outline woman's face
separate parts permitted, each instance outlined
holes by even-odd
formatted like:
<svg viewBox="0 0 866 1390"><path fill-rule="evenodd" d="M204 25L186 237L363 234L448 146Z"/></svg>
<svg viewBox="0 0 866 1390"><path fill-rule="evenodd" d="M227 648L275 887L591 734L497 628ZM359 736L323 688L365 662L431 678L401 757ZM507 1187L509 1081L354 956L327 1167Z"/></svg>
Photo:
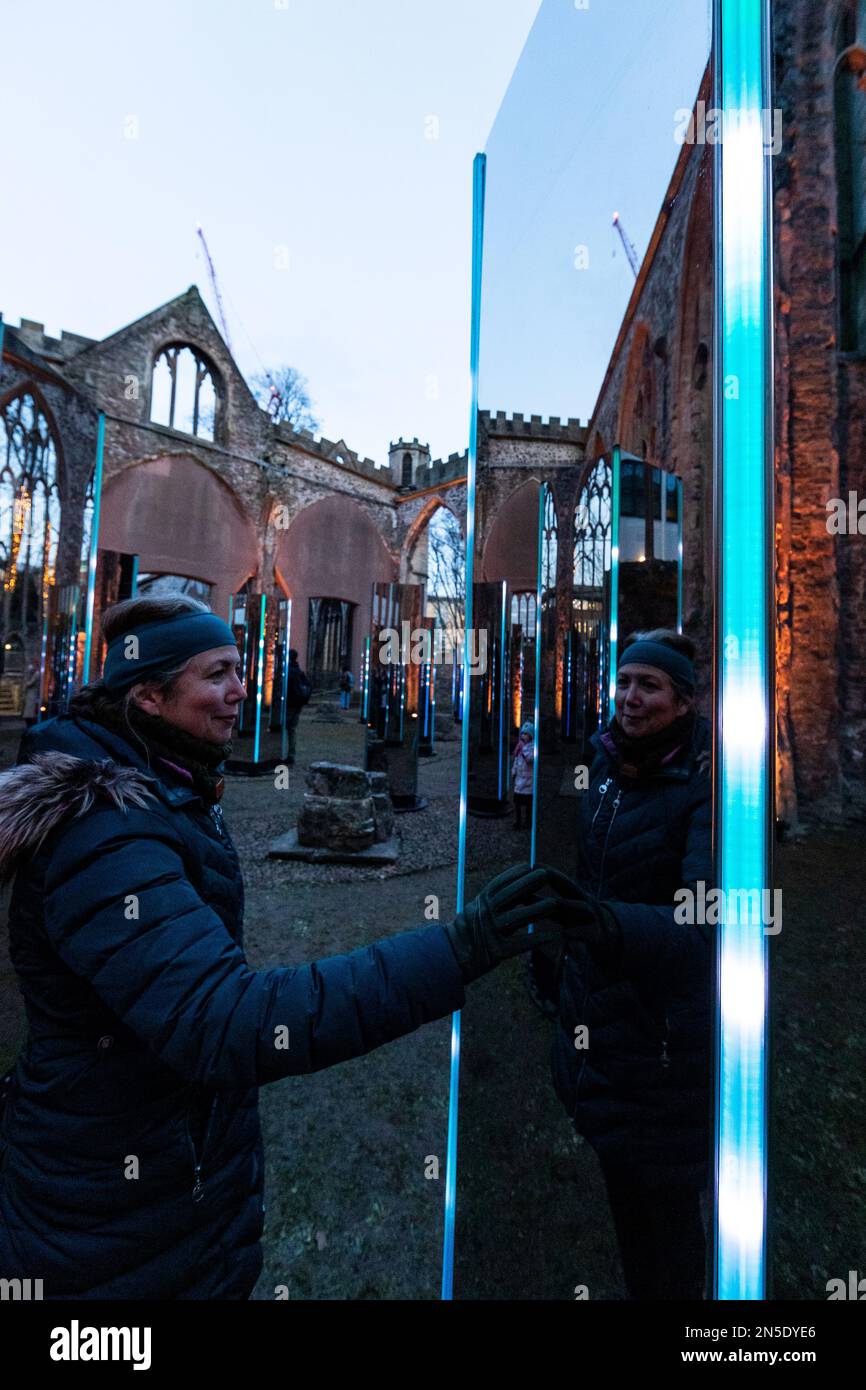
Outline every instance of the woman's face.
<svg viewBox="0 0 866 1390"><path fill-rule="evenodd" d="M239 704L246 698L247 691L240 678L241 665L237 646L227 645L200 654L191 659L170 695L151 689L137 696L137 703L145 712L156 715L195 736L216 743L224 743L230 739Z"/></svg>
<svg viewBox="0 0 866 1390"><path fill-rule="evenodd" d="M625 733L631 737L641 737L661 731L690 708L690 701L683 699L677 692L669 676L657 668L639 663L630 663L619 667L615 695L615 709L618 720Z"/></svg>

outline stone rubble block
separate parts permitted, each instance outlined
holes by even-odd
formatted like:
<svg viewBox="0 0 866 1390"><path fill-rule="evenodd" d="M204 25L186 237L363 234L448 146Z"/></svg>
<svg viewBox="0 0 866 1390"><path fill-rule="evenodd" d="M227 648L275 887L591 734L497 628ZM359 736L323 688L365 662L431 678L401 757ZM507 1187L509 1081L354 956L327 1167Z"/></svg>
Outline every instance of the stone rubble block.
<svg viewBox="0 0 866 1390"><path fill-rule="evenodd" d="M368 795L363 798L342 798L314 795L307 792L298 816L297 836L300 846L320 847L334 851L341 850L359 851L371 847L376 841L376 828L373 799Z"/></svg>
<svg viewBox="0 0 866 1390"><path fill-rule="evenodd" d="M335 764L323 761L312 764L305 780L310 795L321 797L332 797L358 800L369 798L371 794L370 776L362 769L351 765Z"/></svg>

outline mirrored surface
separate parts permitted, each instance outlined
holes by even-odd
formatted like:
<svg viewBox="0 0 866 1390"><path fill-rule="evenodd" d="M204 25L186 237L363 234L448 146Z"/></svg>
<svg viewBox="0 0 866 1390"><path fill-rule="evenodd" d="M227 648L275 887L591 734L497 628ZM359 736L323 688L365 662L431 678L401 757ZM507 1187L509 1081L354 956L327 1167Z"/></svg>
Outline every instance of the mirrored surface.
<svg viewBox="0 0 866 1390"><path fill-rule="evenodd" d="M673 892L694 873L713 877L709 836L708 705L712 666L711 519L712 149L676 138L696 104L709 96L709 6L684 3L639 15L625 2L586 10L552 0L542 5L487 143L481 311L473 624L487 645L488 665L468 681L466 898L509 865L530 860L562 870L591 904L615 904L616 946L570 937L564 951L546 946L506 964L471 988L462 1018L455 1297L537 1299L704 1296L711 1142L712 942L699 926L674 939ZM693 692L620 662L633 634L648 634L671 653L684 636L695 645ZM630 689L621 745L610 734L623 681ZM664 705L652 755L653 719L646 711L662 692ZM648 1222L677 1233L665 1242L648 1230Z"/></svg>

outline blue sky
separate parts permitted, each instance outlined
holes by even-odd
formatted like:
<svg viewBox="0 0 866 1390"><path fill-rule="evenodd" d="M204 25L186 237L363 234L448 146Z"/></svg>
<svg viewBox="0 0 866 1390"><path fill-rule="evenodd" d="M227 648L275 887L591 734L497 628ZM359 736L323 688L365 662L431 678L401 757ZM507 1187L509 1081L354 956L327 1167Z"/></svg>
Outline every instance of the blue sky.
<svg viewBox="0 0 866 1390"><path fill-rule="evenodd" d="M612 220L615 210L642 260L681 147L676 137L684 125L676 112L693 108L710 49L710 0L667 0L663 6L644 0L591 0L587 9L570 0L544 0L487 142L485 241L479 395L481 407L589 420L635 280Z"/></svg>
<svg viewBox="0 0 866 1390"><path fill-rule="evenodd" d="M101 338L196 283L216 311L195 229L202 222L216 263L237 361L246 374L287 361L306 373L323 433L384 462L389 440L418 434L437 456L466 447L468 406L468 323L472 156L484 145L540 5L534 0L187 0L151 0L146 4L5 0L2 22L4 56L0 116L5 192L0 247L0 309L8 321L35 318L56 336L62 328ZM649 0L590 0L611 53L663 11Z"/></svg>

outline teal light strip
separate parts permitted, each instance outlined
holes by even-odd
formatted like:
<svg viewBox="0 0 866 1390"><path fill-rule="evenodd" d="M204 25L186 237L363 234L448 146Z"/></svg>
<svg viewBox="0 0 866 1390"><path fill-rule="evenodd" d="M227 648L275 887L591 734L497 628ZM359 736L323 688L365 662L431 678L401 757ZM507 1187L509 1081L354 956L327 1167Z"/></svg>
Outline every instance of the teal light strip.
<svg viewBox="0 0 866 1390"><path fill-rule="evenodd" d="M370 682L371 674L371 637L367 636L364 640L364 671L363 675L364 683L363 714L364 721L367 722L369 717Z"/></svg>
<svg viewBox="0 0 866 1390"><path fill-rule="evenodd" d="M101 410L98 417L97 440L94 483L94 502L89 551L85 615L85 642L81 684L86 685L90 678L90 667L95 599L95 590L102 491L105 429L105 415Z"/></svg>
<svg viewBox="0 0 866 1390"><path fill-rule="evenodd" d="M773 461L772 376L771 166L762 144L762 111L769 109L770 0L714 0L714 106L722 110L723 138L716 148L715 473L718 592L716 671L717 763L716 808L716 885L724 894L718 938L716 1173L717 1192L715 1295L718 1300L754 1300L766 1297L766 1096L767 940L753 891L771 886L773 713L772 648Z"/></svg>
<svg viewBox="0 0 866 1390"><path fill-rule="evenodd" d="M617 444L613 450L612 462L611 505L611 560L609 656L608 719L612 721L615 711L615 699L617 676L618 616L618 592L620 545L620 495L621 449Z"/></svg>
<svg viewBox="0 0 866 1390"><path fill-rule="evenodd" d="M541 629L543 570L544 522L549 485L544 482L539 491L539 505L537 539L536 600L535 644L534 752L533 761L533 795L530 862L534 867L536 862L538 806L539 802L538 787L540 738ZM556 592L556 578L554 574L554 595Z"/></svg>
<svg viewBox="0 0 866 1390"><path fill-rule="evenodd" d="M473 162L473 211L470 345L470 411L467 486L467 505L463 657L462 661L463 693L458 844L457 911L464 906L470 717L471 675L468 663L468 637L473 621L475 506L477 455L478 393L486 155L477 153ZM456 1204L457 1139L460 1044L460 1012L452 1014L452 1026L447 1147L442 1281L441 1297L449 1301L453 1295L454 1247Z"/></svg>
<svg viewBox="0 0 866 1390"><path fill-rule="evenodd" d="M266 594L261 594L259 635L256 656L256 673L257 683L253 762L258 763L260 755L260 743L263 690L264 662L264 640L267 599Z"/></svg>

